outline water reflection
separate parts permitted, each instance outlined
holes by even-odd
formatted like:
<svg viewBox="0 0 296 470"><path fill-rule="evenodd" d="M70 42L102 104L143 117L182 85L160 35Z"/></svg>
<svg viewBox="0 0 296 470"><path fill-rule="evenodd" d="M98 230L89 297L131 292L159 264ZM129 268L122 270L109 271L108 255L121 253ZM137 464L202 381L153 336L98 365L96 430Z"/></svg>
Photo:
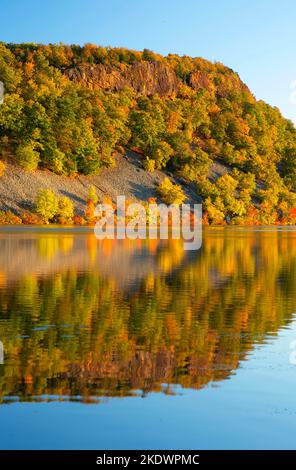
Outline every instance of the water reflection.
<svg viewBox="0 0 296 470"><path fill-rule="evenodd" d="M85 402L91 402L102 396L126 396L134 393L156 391L174 393L174 384L199 389L211 382L229 378L256 343L261 343L290 322L296 309L296 233L285 231L243 231L238 229L220 230L211 229L205 234L202 250L196 253L183 251L183 243L178 241L161 242L155 241L133 242L97 241L92 233L54 232L34 233L28 232L0 233L0 339L4 345L5 363L0 366L0 399L2 403L15 399L26 400L80 399Z"/></svg>

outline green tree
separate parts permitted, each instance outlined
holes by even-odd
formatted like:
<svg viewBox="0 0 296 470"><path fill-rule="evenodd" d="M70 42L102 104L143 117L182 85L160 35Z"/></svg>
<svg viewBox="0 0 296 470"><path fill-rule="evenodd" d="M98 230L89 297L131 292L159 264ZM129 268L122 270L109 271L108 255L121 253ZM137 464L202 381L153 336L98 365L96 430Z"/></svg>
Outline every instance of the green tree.
<svg viewBox="0 0 296 470"><path fill-rule="evenodd" d="M95 207L98 203L98 199L99 200L95 186L92 185L89 189L88 197L88 201L92 201Z"/></svg>
<svg viewBox="0 0 296 470"><path fill-rule="evenodd" d="M155 168L155 160L152 159L148 157L146 157L146 159L144 161L144 168L147 172L151 173L154 172Z"/></svg>
<svg viewBox="0 0 296 470"><path fill-rule="evenodd" d="M53 191L49 189L40 189L37 195L36 202L36 210L37 214L41 217L43 221L47 224L54 219L54 218L59 212L59 199Z"/></svg>
<svg viewBox="0 0 296 470"><path fill-rule="evenodd" d="M73 218L74 214L74 208L73 201L67 197L62 197L58 199L58 208L56 214L60 219L62 219L67 222L71 222Z"/></svg>
<svg viewBox="0 0 296 470"><path fill-rule="evenodd" d="M35 142L30 142L19 145L17 149L16 150L16 158L18 163L25 169L29 171L33 171L37 169L38 168L38 164L40 160L40 156L39 152L35 150Z"/></svg>
<svg viewBox="0 0 296 470"><path fill-rule="evenodd" d="M180 185L175 184L167 177L165 177L162 182L158 185L157 191L159 195L163 202L167 204L177 204L179 205L183 203L186 198L186 197Z"/></svg>

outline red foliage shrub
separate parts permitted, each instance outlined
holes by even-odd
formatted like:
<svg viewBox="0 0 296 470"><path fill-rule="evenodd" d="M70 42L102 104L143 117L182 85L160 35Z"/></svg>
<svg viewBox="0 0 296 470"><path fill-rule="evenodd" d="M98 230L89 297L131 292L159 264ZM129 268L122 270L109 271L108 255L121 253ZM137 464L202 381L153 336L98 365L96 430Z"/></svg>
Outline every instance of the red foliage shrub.
<svg viewBox="0 0 296 470"><path fill-rule="evenodd" d="M24 212L21 217L22 219L22 223L28 225L43 225L44 223L42 219L37 215L39 214L28 212Z"/></svg>
<svg viewBox="0 0 296 470"><path fill-rule="evenodd" d="M81 217L83 216L78 215L74 215L73 219L73 223L76 225L85 225L87 223L85 219L85 218Z"/></svg>
<svg viewBox="0 0 296 470"><path fill-rule="evenodd" d="M22 219L10 211L4 212L6 211L0 211L0 224L5 225L18 225L22 224Z"/></svg>

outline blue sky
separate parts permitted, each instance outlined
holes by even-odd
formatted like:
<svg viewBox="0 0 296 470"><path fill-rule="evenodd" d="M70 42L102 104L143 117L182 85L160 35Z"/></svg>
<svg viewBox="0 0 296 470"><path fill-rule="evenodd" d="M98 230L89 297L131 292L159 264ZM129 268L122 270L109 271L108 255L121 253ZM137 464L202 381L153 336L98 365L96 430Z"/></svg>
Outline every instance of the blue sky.
<svg viewBox="0 0 296 470"><path fill-rule="evenodd" d="M237 71L256 96L280 108L284 115L296 122L296 104L291 103L291 93L290 84L296 80L296 27L296 0L188 0L184 2L176 0L12 0L0 0L0 15L1 21L0 40L7 42L29 42L56 43L60 42L82 44L89 42L102 45L121 46L140 50L147 48L163 54L176 53L202 57L214 61L220 61Z"/></svg>

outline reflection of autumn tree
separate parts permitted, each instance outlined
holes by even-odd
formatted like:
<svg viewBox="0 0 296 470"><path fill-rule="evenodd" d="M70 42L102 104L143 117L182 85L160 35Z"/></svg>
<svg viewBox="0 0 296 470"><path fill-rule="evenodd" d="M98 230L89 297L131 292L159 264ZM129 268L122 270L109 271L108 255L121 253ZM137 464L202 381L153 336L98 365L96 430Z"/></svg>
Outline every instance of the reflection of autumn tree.
<svg viewBox="0 0 296 470"><path fill-rule="evenodd" d="M57 237L50 235L48 236L42 236L38 241L38 252L40 256L44 258L49 260L53 258L57 254L59 250L63 253L66 253L72 250L73 244L73 235L65 236L65 235Z"/></svg>
<svg viewBox="0 0 296 470"><path fill-rule="evenodd" d="M130 292L119 290L111 277L104 278L94 271L80 273L73 269L44 278L33 274L12 285L9 290L0 289L0 336L5 345L5 362L0 377L0 396L18 396L27 400L36 395L81 396L87 401L93 395L126 395L139 388L144 391L161 390L164 384L180 384L185 387L199 388L211 381L228 377L256 342L262 342L268 333L272 334L289 321L296 304L295 278L296 274L296 236L292 233L269 232L263 233L235 231L235 236L228 231L223 234L218 230L209 232L205 237L203 249L179 270L184 255L180 242L172 242L155 252L162 274L149 273L139 288ZM88 242L88 250L96 249Z"/></svg>

